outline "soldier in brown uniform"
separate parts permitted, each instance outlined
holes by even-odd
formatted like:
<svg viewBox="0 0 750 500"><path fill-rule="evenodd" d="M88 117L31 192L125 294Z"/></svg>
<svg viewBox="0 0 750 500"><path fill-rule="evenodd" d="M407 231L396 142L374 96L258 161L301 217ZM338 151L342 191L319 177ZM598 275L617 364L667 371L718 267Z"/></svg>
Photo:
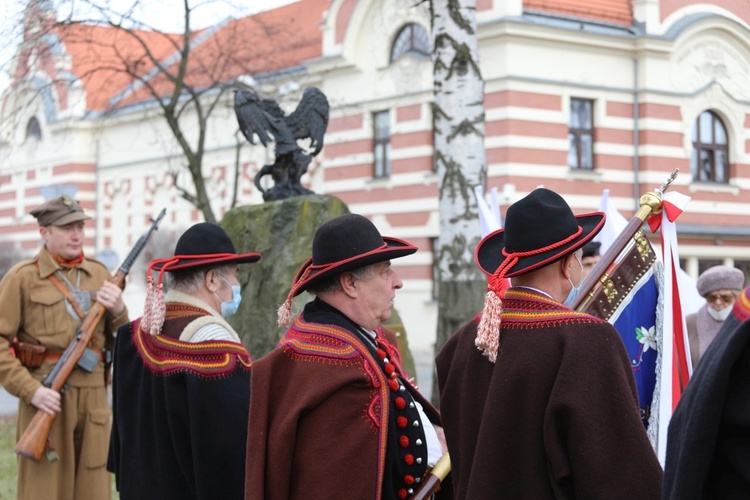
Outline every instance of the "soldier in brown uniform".
<svg viewBox="0 0 750 500"><path fill-rule="evenodd" d="M36 256L13 267L0 282L0 382L8 392L19 398L17 432L19 438L37 410L56 415L50 436L59 461L49 452L38 464L26 458L19 458L18 499L110 499L110 477L105 468L107 456L111 411L108 405L105 378L105 352L117 327L128 322L128 315L118 287L108 281L112 277L104 265L83 255L84 220L89 219L78 202L63 195L47 201L30 212L38 221L45 243ZM94 299L102 304L108 311L93 337L90 347L101 358L91 373L76 368L68 379L64 395L47 388L42 383L74 336L83 316L88 312ZM10 348L15 339L15 358Z"/></svg>

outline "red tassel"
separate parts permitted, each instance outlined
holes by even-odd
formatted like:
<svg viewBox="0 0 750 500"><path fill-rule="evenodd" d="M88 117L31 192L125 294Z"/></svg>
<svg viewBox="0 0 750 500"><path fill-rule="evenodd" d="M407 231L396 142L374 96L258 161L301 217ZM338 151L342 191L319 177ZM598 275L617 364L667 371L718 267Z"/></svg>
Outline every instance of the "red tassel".
<svg viewBox="0 0 750 500"><path fill-rule="evenodd" d="M476 346L492 363L496 362L499 346L499 339L502 310L502 301L495 292L490 290L486 294L484 307L479 325L477 331L477 335L475 341Z"/></svg>
<svg viewBox="0 0 750 500"><path fill-rule="evenodd" d="M150 326L148 332L152 335L156 335L160 332L165 320L166 310L166 306L164 300L163 285L161 282L157 285L152 308Z"/></svg>
<svg viewBox="0 0 750 500"><path fill-rule="evenodd" d="M312 259L309 259L300 269L295 277L294 281L285 302L281 305L277 311L277 324L280 326L290 326L293 318L292 307L292 300L297 294L298 284L302 282L310 275Z"/></svg>
<svg viewBox="0 0 750 500"><path fill-rule="evenodd" d="M163 291L163 274L171 264L178 262L178 259L172 258L170 259L156 259L151 262L147 269L147 280L148 284L144 306L144 311L141 322L141 328L152 335L159 334L165 320L166 310ZM155 287L152 273L153 266L162 262L163 264L158 277L158 283Z"/></svg>
<svg viewBox="0 0 750 500"><path fill-rule="evenodd" d="M282 305L278 308L277 315L277 324L280 326L290 326L292 322L292 302L291 291L290 294Z"/></svg>
<svg viewBox="0 0 750 500"><path fill-rule="evenodd" d="M153 304L155 290L154 289L154 281L152 276L149 271L147 278L147 287L144 305L144 309L141 322L141 328L145 331L149 331L150 329Z"/></svg>

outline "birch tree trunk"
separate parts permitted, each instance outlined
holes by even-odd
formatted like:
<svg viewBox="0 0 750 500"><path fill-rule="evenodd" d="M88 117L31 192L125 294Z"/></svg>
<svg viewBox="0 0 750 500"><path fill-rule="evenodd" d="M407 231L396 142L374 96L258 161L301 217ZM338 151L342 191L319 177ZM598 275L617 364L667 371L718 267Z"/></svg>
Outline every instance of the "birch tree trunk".
<svg viewBox="0 0 750 500"><path fill-rule="evenodd" d="M473 252L481 237L477 206L473 191L475 186L486 184L486 160L483 140L484 134L484 86L479 64L475 0L431 0L432 14L434 93L433 116L434 140L434 155L439 184L439 209L440 231L434 256L438 269L438 317L436 354L451 335L474 316L481 308L486 289L486 280L474 263ZM433 384L433 402L438 403L437 380Z"/></svg>

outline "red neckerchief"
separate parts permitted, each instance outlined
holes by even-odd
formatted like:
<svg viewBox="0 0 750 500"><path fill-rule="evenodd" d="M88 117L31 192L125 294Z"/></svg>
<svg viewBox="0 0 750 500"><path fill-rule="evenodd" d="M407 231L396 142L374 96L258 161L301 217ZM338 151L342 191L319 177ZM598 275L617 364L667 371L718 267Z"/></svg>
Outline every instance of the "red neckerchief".
<svg viewBox="0 0 750 500"><path fill-rule="evenodd" d="M48 249L47 250L55 262L60 266L64 268L75 268L80 266L84 259L84 255L82 251L80 255L73 259L69 260L64 259Z"/></svg>

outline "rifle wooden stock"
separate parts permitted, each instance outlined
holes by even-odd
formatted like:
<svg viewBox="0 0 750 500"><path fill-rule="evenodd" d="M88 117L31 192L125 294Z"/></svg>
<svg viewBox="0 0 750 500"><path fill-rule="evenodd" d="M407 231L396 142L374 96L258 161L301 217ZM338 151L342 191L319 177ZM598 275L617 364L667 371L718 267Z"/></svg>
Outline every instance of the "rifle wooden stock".
<svg viewBox="0 0 750 500"><path fill-rule="evenodd" d="M449 453L446 452L440 459L435 466L425 478L424 478L419 487L411 498L413 500L422 500L429 499L433 494L439 490L442 482L451 470L451 466Z"/></svg>
<svg viewBox="0 0 750 500"><path fill-rule="evenodd" d="M76 367L81 357L84 353L106 312L106 308L97 301L93 303L92 307L84 319L72 342L67 347L48 378L44 382L45 386L60 393L70 375ZM15 452L22 456L39 462L44 454L49 436L56 414L51 415L42 411L37 411L29 424L24 431L15 448ZM152 219L152 226L146 234L141 236L123 263L110 281L122 289L124 285L124 281L133 263L145 246L152 233L158 229L158 224L167 212L163 208L156 220Z"/></svg>
<svg viewBox="0 0 750 500"><path fill-rule="evenodd" d="M15 452L20 455L36 462L40 462L46 448L47 440L51 430L55 415L50 415L39 410L26 428L15 448Z"/></svg>

